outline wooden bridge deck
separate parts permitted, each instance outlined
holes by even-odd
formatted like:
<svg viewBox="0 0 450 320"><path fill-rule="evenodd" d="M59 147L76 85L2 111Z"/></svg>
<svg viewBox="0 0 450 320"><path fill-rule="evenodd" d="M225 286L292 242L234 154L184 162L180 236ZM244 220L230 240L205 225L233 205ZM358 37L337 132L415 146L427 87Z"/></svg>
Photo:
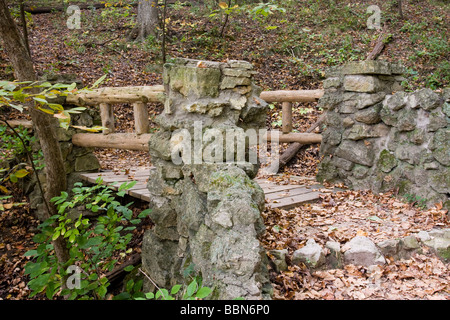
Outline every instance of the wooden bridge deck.
<svg viewBox="0 0 450 320"><path fill-rule="evenodd" d="M322 186L318 184L308 186L304 184L291 184L281 185L274 182L262 179L254 179L264 191L267 205L273 208L286 209L295 207L303 203L313 201L319 199L319 195L326 193L332 192L332 190L326 189ZM94 184L98 177L102 177L104 184L117 188L121 183L128 181L138 181L133 187L127 191L127 194L135 198L150 202L150 194L147 188L147 184L150 168L138 168L134 169L130 169L127 174L110 171L106 171L95 173L82 173L81 176L83 180Z"/></svg>

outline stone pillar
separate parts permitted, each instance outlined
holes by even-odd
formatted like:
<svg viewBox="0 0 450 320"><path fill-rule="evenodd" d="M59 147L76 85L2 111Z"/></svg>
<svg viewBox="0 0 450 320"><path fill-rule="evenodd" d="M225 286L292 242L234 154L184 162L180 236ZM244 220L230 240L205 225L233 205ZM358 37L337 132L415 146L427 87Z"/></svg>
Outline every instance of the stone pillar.
<svg viewBox="0 0 450 320"><path fill-rule="evenodd" d="M188 281L183 275L184 270L192 269L202 277L204 285L214 289L212 299L230 299L238 297L249 299L262 299L270 296L271 286L268 277L265 253L258 240L264 228L261 212L264 207L264 192L252 179L258 170L258 164L248 158L252 151L247 144L245 161L235 161L238 154L238 140L245 134L251 135L257 129L265 127L266 113L266 103L259 98L260 90L252 84L253 66L246 61L229 61L225 63L181 59L172 64L166 64L164 70L164 81L166 93L165 110L157 119L161 129L153 135L149 143L151 160L156 169L151 171L148 186L150 193L151 218L156 225L144 235L142 250L142 261L145 272L161 287L168 287ZM237 134L237 139L227 139L229 133ZM147 282L147 289L152 286Z"/></svg>
<svg viewBox="0 0 450 320"><path fill-rule="evenodd" d="M449 149L449 89L445 89L443 94L439 94L429 89L422 89L412 93L403 92L400 87L402 68L397 65L381 61L351 62L341 67L330 70L323 84L325 91L324 96L319 100L319 104L326 112L325 129L320 151L322 158L317 176L318 181L341 182L355 189L370 189L376 192L397 189L401 195L407 194L419 197L431 205L440 201L449 204L448 192L450 188L449 173L450 156Z"/></svg>

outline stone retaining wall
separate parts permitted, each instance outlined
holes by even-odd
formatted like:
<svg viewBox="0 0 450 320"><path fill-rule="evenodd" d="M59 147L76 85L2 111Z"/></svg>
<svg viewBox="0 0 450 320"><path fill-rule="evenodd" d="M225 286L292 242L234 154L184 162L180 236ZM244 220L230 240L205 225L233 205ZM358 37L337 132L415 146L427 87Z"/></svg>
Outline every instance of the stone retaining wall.
<svg viewBox="0 0 450 320"><path fill-rule="evenodd" d="M450 189L450 127L450 88L445 89L441 94L428 89L423 89L412 92L402 92L400 87L402 68L397 65L379 61L352 62L329 71L324 82L325 94L319 101L319 105L326 111L325 129L320 151L323 158L320 164L317 177L318 181L341 182L355 189L369 189L379 192L396 189L400 195L405 195L412 199L425 202L429 205L442 201L446 207L450 207L449 195Z"/></svg>

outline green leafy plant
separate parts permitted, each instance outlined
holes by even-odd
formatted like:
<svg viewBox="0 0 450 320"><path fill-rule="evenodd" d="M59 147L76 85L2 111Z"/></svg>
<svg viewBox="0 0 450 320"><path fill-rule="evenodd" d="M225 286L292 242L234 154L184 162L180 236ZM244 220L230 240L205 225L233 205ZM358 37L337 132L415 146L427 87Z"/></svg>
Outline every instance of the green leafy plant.
<svg viewBox="0 0 450 320"><path fill-rule="evenodd" d="M285 9L270 1L271 2L264 3L260 3L251 9L249 11L250 16L251 14L253 20L257 20L261 22L262 22L271 15L275 13L275 12L286 13L286 9Z"/></svg>
<svg viewBox="0 0 450 320"><path fill-rule="evenodd" d="M248 10L248 12L252 18L252 19L257 21L262 24L263 24L267 21L269 16L272 15L277 12L280 13L286 13L286 9L279 6L275 3L273 1L269 1L271 2L263 3L263 2L258 4L254 7ZM264 25L265 29L271 31L269 30L274 30L278 28L278 26L270 25ZM280 22L287 22L287 20L283 20Z"/></svg>
<svg viewBox="0 0 450 320"><path fill-rule="evenodd" d="M27 176L30 172L30 164L25 161L27 161L27 157L31 152L31 144L36 142L35 136L30 134L30 130L21 126L13 129L3 125L0 125L0 141L2 146L0 152L2 159L7 162L2 162L0 169L0 192L7 194L10 192L5 185L8 180L16 184L21 179ZM32 155L33 163L36 168L42 168L41 162L42 156L42 150L40 150L36 153Z"/></svg>
<svg viewBox="0 0 450 320"><path fill-rule="evenodd" d="M43 112L52 115L59 120L59 123L62 128L69 129L71 117L70 115L80 113L86 109L83 107L77 107L70 109L64 109L62 105L57 103L52 103L51 101L61 96L66 96L69 94L87 92L95 88L105 80L106 74L100 78L89 88L85 88L78 90L75 83L69 84L63 84L59 83L53 84L49 82L35 81L24 81L20 82L12 81L0 81L0 108L5 106L13 108L23 113L25 102L32 102L36 105L34 107ZM79 126L72 126L75 128L91 131L101 131L101 127L86 128ZM41 89L36 93L30 93L29 89Z"/></svg>
<svg viewBox="0 0 450 320"><path fill-rule="evenodd" d="M238 13L240 11L240 7L236 4L237 5L232 6L232 0L229 0L228 3L224 2L219 2L218 4L219 8L212 11L210 15L208 16L211 18L216 17L218 14L221 18L221 20L223 20L220 32L220 37L223 38L225 29L229 21L231 15Z"/></svg>
<svg viewBox="0 0 450 320"><path fill-rule="evenodd" d="M104 273L112 270L118 261L115 256L122 258L132 251L126 248L132 237L131 232L142 219L148 215L149 210L144 210L134 219L132 210L128 207L132 204L122 205L115 197L123 197L127 189L131 188L136 182L122 183L115 194L111 187L102 185L100 176L96 185L89 187L84 186L77 182L72 190L72 196L65 192L51 200L57 207L58 213L48 219L39 226L41 233L36 235L33 240L38 244L37 249L28 251L25 255L35 258L25 266L25 272L30 278L28 285L32 292L30 297L45 291L46 296L50 299L56 296L65 296L69 299L104 299L109 283ZM64 265L60 265L54 254L52 242L60 237L64 237L67 241L70 257ZM84 208L92 212L102 214L95 220L86 218L76 212L79 208ZM72 274L74 270L73 265L79 273ZM74 285L70 281L77 277ZM73 214L74 211L79 215L75 218Z"/></svg>
<svg viewBox="0 0 450 320"><path fill-rule="evenodd" d="M192 276L193 270L193 266L192 264L183 271L183 276L186 278L190 278L190 282L187 284L176 284L169 290L165 288L161 288L140 268L132 266L128 266L123 270L127 271L131 271L136 268L141 273L155 286L157 292L148 292L146 293L142 292L143 280L141 279L137 280L133 279L128 280L125 286L125 290L113 298L113 300L193 300L204 299L212 294L212 289L202 285L202 278L199 276Z"/></svg>
<svg viewBox="0 0 450 320"><path fill-rule="evenodd" d="M412 205L417 207L418 208L422 209L426 209L427 205L427 199L416 195L407 193L407 194L404 195L405 200Z"/></svg>

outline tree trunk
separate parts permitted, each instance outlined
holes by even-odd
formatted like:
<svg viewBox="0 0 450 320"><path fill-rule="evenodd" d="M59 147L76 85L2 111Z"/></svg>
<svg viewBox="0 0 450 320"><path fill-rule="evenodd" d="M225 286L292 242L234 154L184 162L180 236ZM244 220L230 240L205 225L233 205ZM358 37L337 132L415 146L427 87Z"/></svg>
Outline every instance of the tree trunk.
<svg viewBox="0 0 450 320"><path fill-rule="evenodd" d="M159 23L158 6L158 2L155 0L139 0L138 7L137 21L136 25L130 33L128 38L131 40L143 41L150 35L157 36L157 28Z"/></svg>
<svg viewBox="0 0 450 320"><path fill-rule="evenodd" d="M66 175L62 156L56 134L55 126L52 118L37 109L30 107L29 111L37 133L43 153L46 166L46 193L45 198L49 206L48 218L57 213L56 207L48 201L53 197L58 196L67 189L66 180ZM32 60L17 26L11 16L5 0L0 0L0 37L3 41L4 46L14 70L15 77L20 81L32 81L37 79ZM64 239L61 237L52 243L59 262L63 263L67 261L69 256Z"/></svg>

